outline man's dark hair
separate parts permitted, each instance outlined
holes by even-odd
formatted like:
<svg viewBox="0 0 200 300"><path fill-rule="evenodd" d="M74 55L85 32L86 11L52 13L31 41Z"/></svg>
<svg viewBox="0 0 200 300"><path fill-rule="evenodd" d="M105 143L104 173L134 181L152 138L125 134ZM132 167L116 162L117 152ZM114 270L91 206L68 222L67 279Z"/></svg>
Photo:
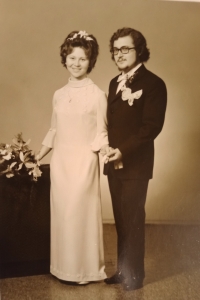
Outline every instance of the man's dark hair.
<svg viewBox="0 0 200 300"><path fill-rule="evenodd" d="M112 55L112 59L114 60L113 47L114 41L115 41L121 37L130 36L132 37L134 46L136 51L139 62L145 62L149 59L150 55L150 52L148 48L147 47L146 39L144 37L140 32L134 29L126 27L119 29L112 35L112 36L110 40L110 51Z"/></svg>

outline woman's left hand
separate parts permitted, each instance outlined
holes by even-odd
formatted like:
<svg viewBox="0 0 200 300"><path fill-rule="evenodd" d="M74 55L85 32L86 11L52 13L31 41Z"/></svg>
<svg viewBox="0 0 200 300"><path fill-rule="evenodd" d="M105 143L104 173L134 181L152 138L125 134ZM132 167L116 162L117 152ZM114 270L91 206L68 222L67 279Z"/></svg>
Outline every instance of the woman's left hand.
<svg viewBox="0 0 200 300"><path fill-rule="evenodd" d="M106 145L102 146L100 150L100 154L103 156L108 154L109 153L111 148L110 149L109 145Z"/></svg>

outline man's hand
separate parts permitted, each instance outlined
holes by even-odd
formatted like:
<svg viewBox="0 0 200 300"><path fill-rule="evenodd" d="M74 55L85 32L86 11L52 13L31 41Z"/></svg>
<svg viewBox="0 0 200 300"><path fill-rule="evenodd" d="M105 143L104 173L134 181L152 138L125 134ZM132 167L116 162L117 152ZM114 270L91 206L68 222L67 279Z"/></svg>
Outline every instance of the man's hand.
<svg viewBox="0 0 200 300"><path fill-rule="evenodd" d="M108 154L107 155L108 159L109 157L109 162L114 161L121 161L122 159L122 154L118 148L114 149L109 148L111 149L110 150Z"/></svg>

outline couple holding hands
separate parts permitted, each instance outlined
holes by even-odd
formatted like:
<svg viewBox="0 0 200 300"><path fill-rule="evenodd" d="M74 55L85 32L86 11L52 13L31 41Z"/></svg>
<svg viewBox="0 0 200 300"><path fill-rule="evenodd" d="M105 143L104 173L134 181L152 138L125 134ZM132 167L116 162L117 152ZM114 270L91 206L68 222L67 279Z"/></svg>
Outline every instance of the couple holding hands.
<svg viewBox="0 0 200 300"><path fill-rule="evenodd" d="M99 50L99 46L95 37L83 31L73 31L66 38L60 48L61 61L64 67L69 71L70 77L67 84L55 92L53 99L53 111L50 129L42 142L42 147L36 158L40 160L53 148L53 152L50 163L51 185L51 262L50 269L51 273L63 282L72 282L76 284L86 284L91 282L104 280L105 284L121 284L126 291L142 288L145 275L144 266L145 232L145 205L148 183L152 177L154 157L154 140L162 129L165 115L167 94L165 83L157 76L146 69L143 63L147 61L150 55L144 36L138 31L131 28L123 28L116 31L110 39L110 48L111 56L121 73L110 81L108 99L103 91L87 76L95 66ZM103 155L104 173L108 178L117 233L117 269L115 274L108 279L105 272L100 191L99 152Z"/></svg>

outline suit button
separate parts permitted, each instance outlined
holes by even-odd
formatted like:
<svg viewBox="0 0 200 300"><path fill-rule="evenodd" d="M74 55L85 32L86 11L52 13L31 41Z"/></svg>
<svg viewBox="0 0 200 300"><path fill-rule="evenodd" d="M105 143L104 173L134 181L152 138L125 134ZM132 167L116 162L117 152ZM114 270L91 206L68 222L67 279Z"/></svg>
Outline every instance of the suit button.
<svg viewBox="0 0 200 300"><path fill-rule="evenodd" d="M111 109L111 114L115 113L114 112L114 109Z"/></svg>

